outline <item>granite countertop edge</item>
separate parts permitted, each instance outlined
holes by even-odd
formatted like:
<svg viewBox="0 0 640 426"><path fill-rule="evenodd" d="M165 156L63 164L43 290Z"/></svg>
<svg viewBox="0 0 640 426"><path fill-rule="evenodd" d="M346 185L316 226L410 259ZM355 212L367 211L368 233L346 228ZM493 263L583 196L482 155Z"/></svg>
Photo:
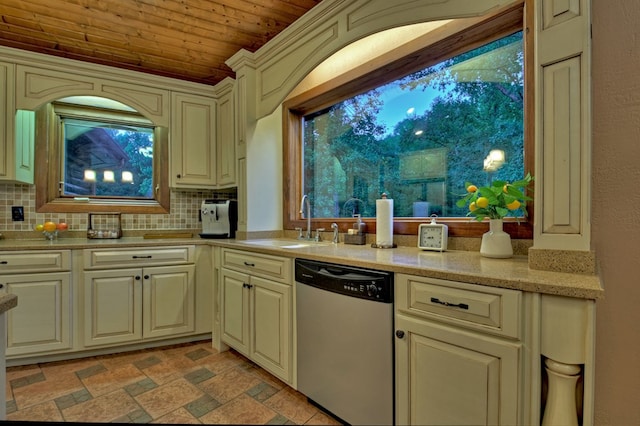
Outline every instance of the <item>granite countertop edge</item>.
<svg viewBox="0 0 640 426"><path fill-rule="evenodd" d="M14 294L0 294L0 314L2 314L11 309L17 306L18 300L17 296Z"/></svg>
<svg viewBox="0 0 640 426"><path fill-rule="evenodd" d="M331 262L446 280L539 293L587 299L600 299L604 297L604 290L599 275L594 275L548 271L529 268L527 256L517 256L507 259L495 259L482 257L478 252L462 251L430 252L413 247L400 246L392 249L373 248L369 245L350 245L342 243L334 244L327 242L320 244L311 243L303 247L287 248L277 246L253 244L252 240L185 238L146 239L139 237L124 237L119 239L107 239L101 240L81 238L62 238L53 241L39 240L0 240L0 251L63 249L89 249L119 247L153 247L181 245L208 245L246 250L258 253ZM294 245L298 241L284 238L269 238L268 240L280 240L290 242Z"/></svg>

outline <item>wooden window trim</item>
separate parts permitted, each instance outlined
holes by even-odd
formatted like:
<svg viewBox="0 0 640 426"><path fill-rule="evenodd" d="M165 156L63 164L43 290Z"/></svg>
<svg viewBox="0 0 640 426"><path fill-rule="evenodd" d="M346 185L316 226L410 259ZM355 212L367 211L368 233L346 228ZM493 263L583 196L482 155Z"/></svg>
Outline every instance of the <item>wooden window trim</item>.
<svg viewBox="0 0 640 426"><path fill-rule="evenodd" d="M524 112L524 140L525 174L534 170L534 139L533 58L533 31L529 31L533 24L532 2L524 2L486 17L455 20L407 45L400 47L404 53L399 59L389 60L391 56L398 58L398 51L390 52L329 81L287 100L283 105L283 167L284 229L291 230L297 227L306 227L306 220L301 218L299 211L302 194L302 153L300 141L302 134L302 117L388 82L390 74L396 79L490 42L519 30L523 30L523 39L525 63ZM448 224L450 237L479 237L489 229L488 220L478 222L469 218L440 218L438 222ZM533 239L533 201L527 204L527 218L505 218L504 230L516 239ZM394 218L394 235L417 235L418 225L425 222L425 218ZM343 233L352 226L353 218L312 218L312 227L330 229L332 223L336 222ZM369 233L376 233L376 218L363 218ZM362 70L374 68L365 74Z"/></svg>
<svg viewBox="0 0 640 426"><path fill-rule="evenodd" d="M59 197L59 183L62 179L60 170L61 152L59 137L53 137L56 131L56 123L51 119L53 106L47 103L36 112L35 175L36 197L36 212L41 213L78 213L101 212L114 212L136 214L167 214L170 210L170 192L168 182L168 128L156 127L157 140L154 146L154 182L158 185L154 200L105 198L92 198L87 202L79 202L67 197Z"/></svg>

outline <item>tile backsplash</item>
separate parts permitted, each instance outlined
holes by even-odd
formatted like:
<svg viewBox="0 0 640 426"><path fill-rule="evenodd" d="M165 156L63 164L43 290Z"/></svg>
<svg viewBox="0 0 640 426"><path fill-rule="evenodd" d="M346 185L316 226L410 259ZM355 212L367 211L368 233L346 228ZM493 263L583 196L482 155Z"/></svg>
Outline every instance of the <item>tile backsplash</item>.
<svg viewBox="0 0 640 426"><path fill-rule="evenodd" d="M63 221L68 224L69 230L78 231L85 231L88 227L88 213L35 213L35 186L19 184L0 184L0 231L32 231L37 224L49 221L58 222ZM122 214L122 230L160 230L197 229L201 227L199 219L199 211L203 199L218 199L237 198L237 188L232 188L221 190L185 191L171 190L170 214ZM24 206L24 221L12 221L11 206Z"/></svg>

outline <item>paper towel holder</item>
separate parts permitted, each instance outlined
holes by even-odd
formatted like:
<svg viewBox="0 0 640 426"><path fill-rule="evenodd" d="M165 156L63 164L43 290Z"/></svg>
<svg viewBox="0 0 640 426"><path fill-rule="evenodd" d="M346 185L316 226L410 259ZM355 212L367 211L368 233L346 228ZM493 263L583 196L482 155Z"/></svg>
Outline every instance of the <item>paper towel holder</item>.
<svg viewBox="0 0 640 426"><path fill-rule="evenodd" d="M391 241L391 244L378 244L377 241L371 244L372 249L373 248L388 249L397 247L397 244L393 243L393 241ZM387 194L383 192L381 196L382 201L383 200L387 200ZM393 220L392 222L392 227L391 231L392 235L391 236L391 240L393 239ZM393 206L393 204L390 205ZM391 202L393 201L392 199Z"/></svg>

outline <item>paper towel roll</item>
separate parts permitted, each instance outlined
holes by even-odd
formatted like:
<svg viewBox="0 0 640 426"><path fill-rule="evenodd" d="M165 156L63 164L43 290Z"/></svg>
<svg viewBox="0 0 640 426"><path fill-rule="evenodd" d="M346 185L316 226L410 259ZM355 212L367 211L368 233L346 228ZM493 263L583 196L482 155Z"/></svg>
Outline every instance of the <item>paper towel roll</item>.
<svg viewBox="0 0 640 426"><path fill-rule="evenodd" d="M383 199L376 199L376 245L380 247L389 247L393 246L393 199L388 199L383 193Z"/></svg>

